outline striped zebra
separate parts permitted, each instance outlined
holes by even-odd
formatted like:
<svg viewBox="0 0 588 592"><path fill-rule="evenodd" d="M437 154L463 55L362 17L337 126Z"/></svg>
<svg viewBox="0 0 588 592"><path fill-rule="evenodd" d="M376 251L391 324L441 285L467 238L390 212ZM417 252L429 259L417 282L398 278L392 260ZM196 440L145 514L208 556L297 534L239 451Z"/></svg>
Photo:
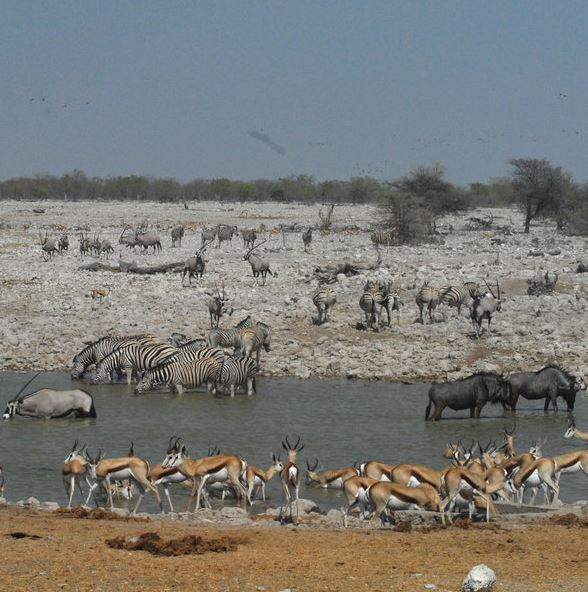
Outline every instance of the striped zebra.
<svg viewBox="0 0 588 592"><path fill-rule="evenodd" d="M256 352L256 362L259 367L260 357L262 346L266 352L271 351L271 344L270 329L268 325L258 321L254 327L239 329L239 349L246 357L251 358L253 353Z"/></svg>
<svg viewBox="0 0 588 592"><path fill-rule="evenodd" d="M192 388L207 383L209 393L215 393L215 387L223 362L215 357L202 357L189 362L178 360L167 361L147 370L135 388L135 394L140 394L152 389L155 385L162 384L170 385L180 396L185 388Z"/></svg>
<svg viewBox="0 0 588 592"><path fill-rule="evenodd" d="M463 285L451 286L446 287L444 291L441 295L441 302L450 307L457 307L458 315L460 315L461 308L464 304L468 304L470 300L474 298L479 294L480 286L477 282L465 282Z"/></svg>
<svg viewBox="0 0 588 592"><path fill-rule="evenodd" d="M367 328L372 328L375 322L376 328L380 326L381 322L382 309L386 309L388 325L390 327L390 303L389 299L390 293L390 285L378 280L368 280L364 286L364 291L360 299L359 304L365 315Z"/></svg>
<svg viewBox="0 0 588 592"><path fill-rule="evenodd" d="M110 381L111 372L117 368L123 367L127 375L127 384L130 384L131 380L132 371L144 371L157 365L176 353L177 349L166 342L153 342L145 344L132 342L109 354L96 365L96 375L94 382L102 383Z"/></svg>
<svg viewBox="0 0 588 592"><path fill-rule="evenodd" d="M215 358L222 362L226 355L223 349L219 347L203 347L202 342L198 340L194 340L185 344L177 349L177 351L169 356L161 363L182 362L189 363L202 358Z"/></svg>
<svg viewBox="0 0 588 592"><path fill-rule="evenodd" d="M336 296L334 290L329 287L323 287L319 286L315 292L312 299L315 306L318 312L318 324L322 324L328 320L328 313L336 303Z"/></svg>
<svg viewBox="0 0 588 592"><path fill-rule="evenodd" d="M428 282L425 282L416 295L416 303L419 309L419 318L421 323L424 323L423 315L423 311L426 305L429 315L430 321L433 322L432 314L438 305L442 303L442 296L449 286L439 287L433 287L428 285Z"/></svg>
<svg viewBox="0 0 588 592"><path fill-rule="evenodd" d="M208 347L239 348L240 342L239 331L244 328L249 328L254 326L254 322L249 314L247 317L238 323L235 327L222 329L219 328L210 330L206 338L206 343Z"/></svg>
<svg viewBox="0 0 588 592"><path fill-rule="evenodd" d="M217 384L230 387L230 396L235 397L235 388L247 384L247 395L251 395L255 394L255 377L258 367L256 362L251 358L238 353L238 355L226 356L223 361L217 380Z"/></svg>
<svg viewBox="0 0 588 592"><path fill-rule="evenodd" d="M393 235L392 231L380 230L376 230L371 233L370 237L372 242L374 246L378 249L382 246L388 247L392 244L393 240Z"/></svg>
<svg viewBox="0 0 588 592"><path fill-rule="evenodd" d="M117 349L125 345L133 342L146 343L157 341L157 337L147 334L138 334L140 335L122 336L105 336L87 346L78 353L73 359L73 367L71 373L71 378L80 378L90 366L94 365L111 353Z"/></svg>

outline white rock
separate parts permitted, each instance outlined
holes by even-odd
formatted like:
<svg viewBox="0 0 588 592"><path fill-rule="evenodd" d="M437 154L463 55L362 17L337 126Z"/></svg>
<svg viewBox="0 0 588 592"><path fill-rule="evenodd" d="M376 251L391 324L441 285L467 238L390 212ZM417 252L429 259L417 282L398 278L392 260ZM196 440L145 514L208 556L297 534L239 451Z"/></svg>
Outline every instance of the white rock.
<svg viewBox="0 0 588 592"><path fill-rule="evenodd" d="M462 583L462 592L490 592L496 581L496 575L494 571L484 564L479 564L471 569L467 576L464 579Z"/></svg>

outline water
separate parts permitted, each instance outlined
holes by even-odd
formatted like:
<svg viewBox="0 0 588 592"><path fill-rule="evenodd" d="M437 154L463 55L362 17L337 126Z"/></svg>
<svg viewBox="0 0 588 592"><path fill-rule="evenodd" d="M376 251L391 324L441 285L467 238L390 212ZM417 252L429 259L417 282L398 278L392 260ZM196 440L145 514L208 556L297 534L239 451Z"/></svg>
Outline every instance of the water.
<svg viewBox="0 0 588 592"><path fill-rule="evenodd" d="M301 435L305 448L299 456L299 465L305 469L305 460L319 458L319 469L324 470L373 459L391 463L400 462L423 463L435 468L446 466L447 461L440 456L446 442L460 438L467 444L473 439L486 443L489 439L501 441L504 426L512 426L512 416L504 417L500 406L485 406L481 420L469 420L469 412L443 412L446 419L436 423L424 421L428 386L337 380L258 379L258 395L217 398L203 393L186 393L182 398L160 390L137 398L126 384L96 386L70 379L67 374L47 373L38 376L25 391L30 392L42 387L63 388L84 388L93 394L98 415L96 419L35 420L21 417L0 423L0 461L6 476L6 497L13 501L33 496L41 500L66 501L60 470L75 438L86 443L94 454L100 446L108 456L126 455L132 438L137 455L147 458L151 463L162 462L170 435L183 436L192 457L206 455L209 444L217 445L223 453L238 453L251 464L265 468L271 464L271 452L285 454L280 445L285 436ZM524 451L538 435L548 439L543 450L547 455L582 449L582 442L562 438L568 423L566 413L543 414L543 402L519 401L516 448ZM561 498L566 501L586 499L588 491L588 478L583 474L561 476ZM315 500L322 508L337 507L342 504L342 492L302 486L300 496ZM0 382L0 405L11 399L32 375L3 373ZM577 399L575 416L579 427L588 426L588 400L582 393ZM279 504L281 492L275 477L266 490L270 503ZM185 488L171 486L179 510L185 509L187 501ZM152 496L146 496L143 509L150 511L157 510Z"/></svg>

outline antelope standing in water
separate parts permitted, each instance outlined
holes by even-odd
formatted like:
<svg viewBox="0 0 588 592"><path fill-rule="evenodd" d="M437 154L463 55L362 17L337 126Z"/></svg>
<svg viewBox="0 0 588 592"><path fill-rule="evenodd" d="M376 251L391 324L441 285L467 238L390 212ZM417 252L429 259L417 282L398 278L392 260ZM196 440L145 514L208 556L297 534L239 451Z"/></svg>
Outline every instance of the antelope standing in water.
<svg viewBox="0 0 588 592"><path fill-rule="evenodd" d="M283 470L284 466L280 459L280 456L277 457L272 453L272 465L266 470L250 465L247 466L245 474L247 486L247 496L250 506L252 503L253 494L259 489L261 490L262 498L265 502L265 484L269 481Z"/></svg>
<svg viewBox="0 0 588 592"><path fill-rule="evenodd" d="M568 420L568 428L564 435L564 438L575 438L584 441L588 441L588 432L580 431L576 426L575 421L572 417L572 419Z"/></svg>

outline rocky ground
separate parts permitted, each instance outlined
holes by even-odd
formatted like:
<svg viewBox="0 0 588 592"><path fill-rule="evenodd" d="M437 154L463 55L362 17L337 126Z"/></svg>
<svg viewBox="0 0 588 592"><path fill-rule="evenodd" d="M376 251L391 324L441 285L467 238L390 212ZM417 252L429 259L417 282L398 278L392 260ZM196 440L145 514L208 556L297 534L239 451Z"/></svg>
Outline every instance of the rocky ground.
<svg viewBox="0 0 588 592"><path fill-rule="evenodd" d="M148 590L275 591L357 591L394 590L400 592L414 592L422 590L459 591L464 578L474 565L484 563L494 570L497 581L493 591L525 592L586 591L586 517L580 512L537 519L485 524L458 521L450 528L414 526L404 520L395 527L357 527L344 530L335 524L313 527L316 516L306 515L299 526L282 526L263 517L259 520L244 518L237 508L228 508L222 524L215 523L214 516L128 519L106 512L87 512L76 509L70 514L34 506L0 506L0 530L3 568L0 572L0 586L5 590L144 591ZM144 540L153 541L142 550L132 550Z"/></svg>
<svg viewBox="0 0 588 592"><path fill-rule="evenodd" d="M336 285L337 303L330 321L320 327L312 322L316 314L312 301L315 267L347 261L363 266L377 263L368 230L377 221L378 209L368 206L336 206L331 233L315 232L311 252L304 254L300 231L281 234L280 225L296 229L318 224L319 207L290 204L238 204L194 203L187 211L179 204L141 203L25 202L3 201L0 210L0 305L4 312L0 321L0 370L68 370L73 355L88 342L108 333L152 332L165 338L175 331L192 336L203 336L210 327L205 292L223 283L234 307L234 316L222 320L228 327L249 314L272 325L272 351L262 358L263 375L341 376L413 382L454 378L479 370L531 370L554 360L574 372L588 376L588 342L585 317L588 306L588 274L575 274L578 263L588 261L588 242L583 238L562 236L549 224L536 224L529 235L521 234L522 220L517 211L493 210L494 228L488 231L467 230L469 216L483 217L490 211L478 211L442 220L438 244L383 249L380 268L353 277L339 276ZM121 273L79 271L79 266L96 259L80 257L77 240L81 227L112 241L117 249L110 262L115 265L119 257L142 266L181 261L191 256L200 244L200 228L222 222L252 229L264 224L268 241L261 247L278 277L269 277L266 287L254 285L240 235L220 248L208 248L205 279L183 288L178 273L143 276ZM504 301L502 311L494 316L493 332L474 340L466 309L459 318L455 309L439 308L435 323L418 324L414 296L425 279L434 285L486 280L492 285L499 279ZM367 278L391 280L405 302L398 320L376 332L356 328L364 319L357 303ZM163 250L157 254L133 253L117 245L123 224L146 220L162 234ZM43 262L39 242L39 230L53 238L67 230L72 243L68 254ZM555 293L534 298L526 294L527 280L548 271L560 273ZM170 227L181 222L188 227L181 248L171 248ZM88 297L93 287L108 287L111 294L101 303ZM501 231L508 226L513 234Z"/></svg>

